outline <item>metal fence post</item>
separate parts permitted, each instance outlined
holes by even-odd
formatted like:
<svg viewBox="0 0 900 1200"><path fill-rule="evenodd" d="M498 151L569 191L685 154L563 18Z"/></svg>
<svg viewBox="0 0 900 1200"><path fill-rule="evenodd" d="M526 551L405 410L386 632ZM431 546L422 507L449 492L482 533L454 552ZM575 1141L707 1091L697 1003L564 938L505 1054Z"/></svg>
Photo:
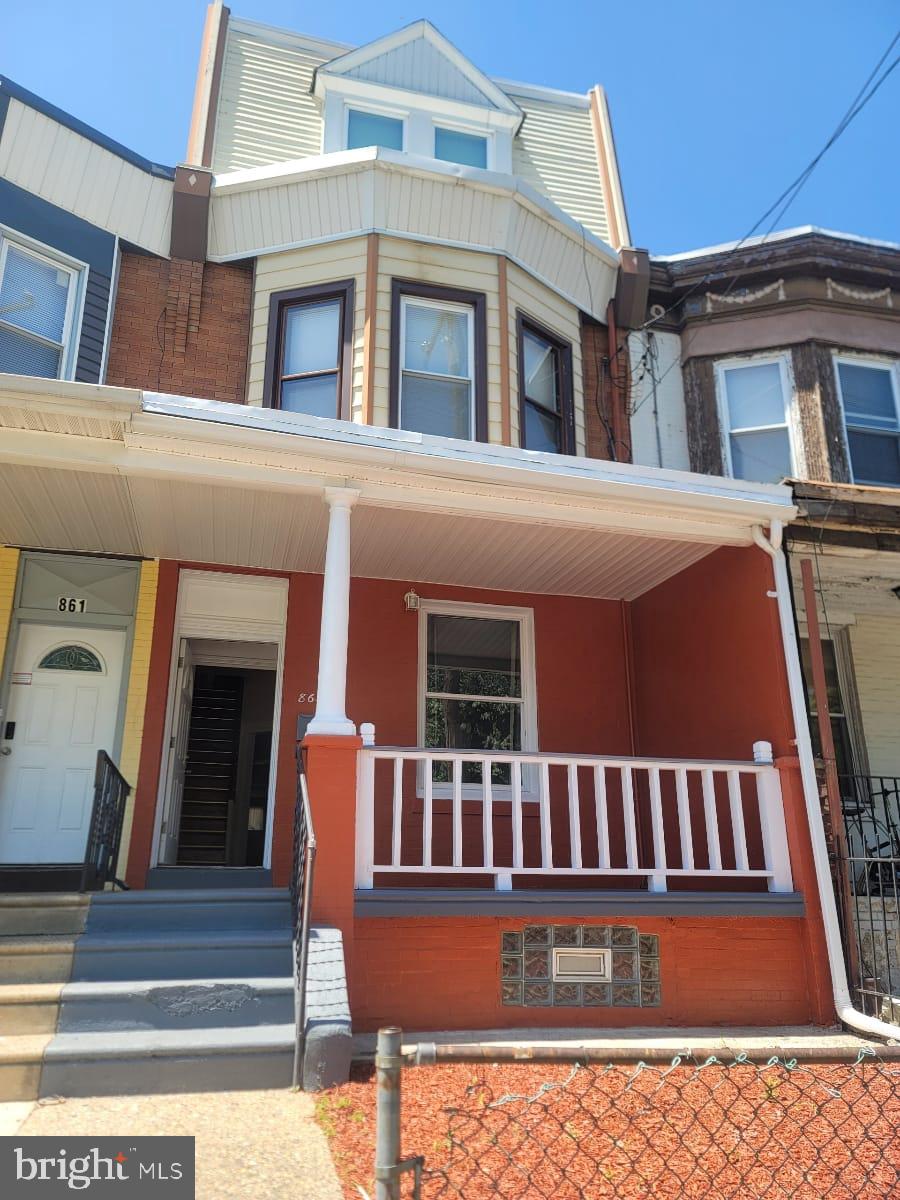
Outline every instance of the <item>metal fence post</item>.
<svg viewBox="0 0 900 1200"><path fill-rule="evenodd" d="M398 1170L400 1154L401 1081L402 1061L401 1055L402 1033L398 1027L380 1029L377 1036L376 1064L376 1123L375 1190L376 1200L400 1200L400 1174Z"/></svg>

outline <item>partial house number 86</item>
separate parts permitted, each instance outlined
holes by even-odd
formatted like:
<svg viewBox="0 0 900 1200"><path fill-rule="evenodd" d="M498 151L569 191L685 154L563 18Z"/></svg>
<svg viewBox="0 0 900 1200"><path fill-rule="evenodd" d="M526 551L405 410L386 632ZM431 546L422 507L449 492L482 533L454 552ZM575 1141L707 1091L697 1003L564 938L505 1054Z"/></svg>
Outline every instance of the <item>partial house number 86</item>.
<svg viewBox="0 0 900 1200"><path fill-rule="evenodd" d="M86 610L86 599L82 597L63 596L59 596L57 600L57 610L61 613L84 613Z"/></svg>

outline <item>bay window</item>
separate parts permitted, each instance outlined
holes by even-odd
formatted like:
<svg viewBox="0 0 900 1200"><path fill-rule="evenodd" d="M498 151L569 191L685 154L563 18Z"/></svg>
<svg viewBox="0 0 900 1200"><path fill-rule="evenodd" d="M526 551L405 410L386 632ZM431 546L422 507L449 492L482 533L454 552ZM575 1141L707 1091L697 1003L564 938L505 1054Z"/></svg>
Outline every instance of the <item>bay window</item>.
<svg viewBox="0 0 900 1200"><path fill-rule="evenodd" d="M484 295L394 280L393 292L391 350L391 423L403 429L426 434L470 440L487 440Z"/></svg>
<svg viewBox="0 0 900 1200"><path fill-rule="evenodd" d="M791 397L785 361L780 357L775 359L720 363L716 366L720 416L722 421L725 467L733 477L764 483L776 483L795 474L797 470L790 410Z"/></svg>
<svg viewBox="0 0 900 1200"><path fill-rule="evenodd" d="M329 285L276 293L271 296L266 368L265 398L270 407L321 417L349 419L352 340L353 280Z"/></svg>
<svg viewBox="0 0 900 1200"><path fill-rule="evenodd" d="M900 486L900 405L898 401L897 367L889 364L848 358L836 358L838 386L843 409L848 450L853 481L862 484Z"/></svg>

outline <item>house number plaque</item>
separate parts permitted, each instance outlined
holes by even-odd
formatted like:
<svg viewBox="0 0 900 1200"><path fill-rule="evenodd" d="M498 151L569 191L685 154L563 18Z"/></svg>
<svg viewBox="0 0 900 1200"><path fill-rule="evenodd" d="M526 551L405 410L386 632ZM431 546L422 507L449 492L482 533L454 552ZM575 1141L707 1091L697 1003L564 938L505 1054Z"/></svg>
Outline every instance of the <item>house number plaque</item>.
<svg viewBox="0 0 900 1200"><path fill-rule="evenodd" d="M86 610L86 599L82 597L68 596L59 596L57 599L57 610L61 613L83 614Z"/></svg>

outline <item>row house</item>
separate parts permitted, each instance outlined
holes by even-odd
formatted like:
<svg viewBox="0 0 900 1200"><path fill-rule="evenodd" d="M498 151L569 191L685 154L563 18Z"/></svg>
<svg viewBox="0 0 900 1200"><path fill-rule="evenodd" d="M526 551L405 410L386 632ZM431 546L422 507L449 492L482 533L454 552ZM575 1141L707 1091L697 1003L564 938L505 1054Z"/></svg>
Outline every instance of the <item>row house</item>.
<svg viewBox="0 0 900 1200"><path fill-rule="evenodd" d="M786 537L814 748L818 757L835 884L846 931L845 948L859 1006L894 1020L900 1015L900 936L896 884L900 862L900 546L900 246L807 227L732 246L715 247L653 260L645 328L630 335L633 376L631 435L635 462L750 480L790 482L797 510Z"/></svg>
<svg viewBox="0 0 900 1200"><path fill-rule="evenodd" d="M139 162L95 132L4 82L0 174L23 205L0 207L13 265L3 274L0 355L0 613L6 634L0 738L0 868L20 937L3 960L38 989L6 1003L33 1039L12 1060L19 1088L58 1093L286 1083L295 1037L289 885L314 828L307 1079L320 1083L345 1071L350 1037L389 1022L418 1029L829 1024L843 1007L842 962L821 908L833 903L782 540L798 513L789 489L773 478L727 478L700 462L643 462L630 451L628 333L645 323L651 264L630 242L605 97L492 80L424 20L356 49L240 20L215 3L207 16L186 162L170 171ZM101 267L56 233L75 218L112 247L98 371L79 374L89 292ZM25 934L68 920L51 944ZM64 271L76 298L60 324ZM27 201L42 219L18 228Z"/></svg>

